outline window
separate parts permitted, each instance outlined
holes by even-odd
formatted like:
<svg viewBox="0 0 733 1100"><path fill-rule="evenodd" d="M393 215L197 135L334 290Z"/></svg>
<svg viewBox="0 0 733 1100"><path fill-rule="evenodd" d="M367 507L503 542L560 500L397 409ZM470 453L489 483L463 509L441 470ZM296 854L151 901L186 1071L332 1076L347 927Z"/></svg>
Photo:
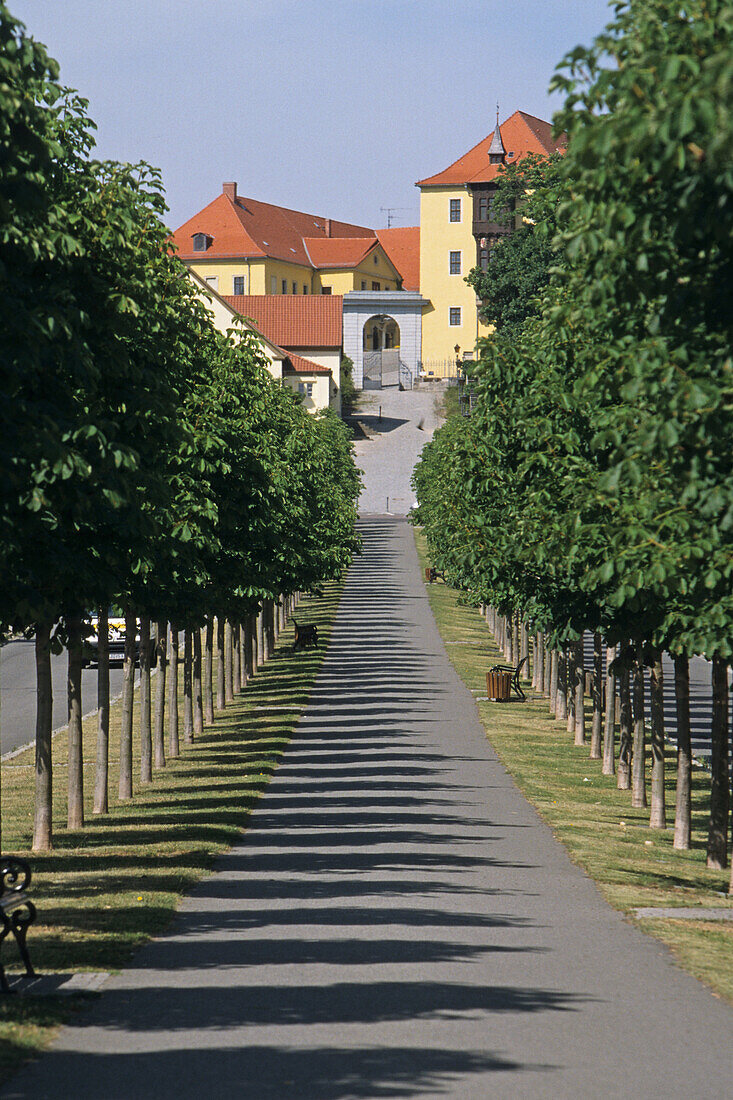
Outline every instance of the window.
<svg viewBox="0 0 733 1100"><path fill-rule="evenodd" d="M331 295L332 293L332 287L328 286L322 286L321 290L321 294L324 295Z"/></svg>
<svg viewBox="0 0 733 1100"><path fill-rule="evenodd" d="M367 285L366 280L362 280L361 283L361 290L363 291L367 289Z"/></svg>
<svg viewBox="0 0 733 1100"><path fill-rule="evenodd" d="M207 276L205 279L207 285L211 287L213 291L218 291L218 276Z"/></svg>
<svg viewBox="0 0 733 1100"><path fill-rule="evenodd" d="M299 382L298 385L298 392L302 395L309 398L313 397L313 392L314 382Z"/></svg>
<svg viewBox="0 0 733 1100"><path fill-rule="evenodd" d="M233 295L244 295L246 292L246 287L247 279L245 275L233 276Z"/></svg>
<svg viewBox="0 0 733 1100"><path fill-rule="evenodd" d="M287 286L288 286L287 281L286 279L282 279L281 284L282 295L286 295L288 293Z"/></svg>
<svg viewBox="0 0 733 1100"><path fill-rule="evenodd" d="M207 234L203 233L197 233L193 235L193 251L206 251L209 245L209 239Z"/></svg>
<svg viewBox="0 0 733 1100"><path fill-rule="evenodd" d="M306 295L308 294L308 287L305 283L303 286L303 294Z"/></svg>
<svg viewBox="0 0 733 1100"><path fill-rule="evenodd" d="M377 265L378 265L379 259L378 255L376 253L374 256L374 264Z"/></svg>
<svg viewBox="0 0 733 1100"><path fill-rule="evenodd" d="M461 199L450 199L450 211L449 218L450 222L461 222Z"/></svg>
<svg viewBox="0 0 733 1100"><path fill-rule="evenodd" d="M488 216L489 202L488 195L482 195L479 197L478 208L478 221L488 221Z"/></svg>
<svg viewBox="0 0 733 1100"><path fill-rule="evenodd" d="M297 288L297 284L293 281L292 287L292 291L293 295L297 295L298 291Z"/></svg>
<svg viewBox="0 0 733 1100"><path fill-rule="evenodd" d="M450 307L449 314L449 322L450 326L461 326L461 307Z"/></svg>
<svg viewBox="0 0 733 1100"><path fill-rule="evenodd" d="M381 286L380 282L376 281L372 281L372 290L375 291L379 291L381 290Z"/></svg>
<svg viewBox="0 0 733 1100"><path fill-rule="evenodd" d="M489 248L481 248L479 252L479 265L482 270L487 270L489 262Z"/></svg>
<svg viewBox="0 0 733 1100"><path fill-rule="evenodd" d="M277 281L275 276L271 276L271 294L275 295L277 292Z"/></svg>
<svg viewBox="0 0 733 1100"><path fill-rule="evenodd" d="M450 251L449 268L451 275L461 275L461 251Z"/></svg>

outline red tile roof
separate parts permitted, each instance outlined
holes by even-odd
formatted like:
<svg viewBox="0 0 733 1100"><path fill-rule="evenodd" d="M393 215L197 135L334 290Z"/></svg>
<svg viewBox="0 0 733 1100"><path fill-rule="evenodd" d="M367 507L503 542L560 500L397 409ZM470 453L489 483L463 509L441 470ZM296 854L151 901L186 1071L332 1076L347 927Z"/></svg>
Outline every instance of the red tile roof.
<svg viewBox="0 0 733 1100"><path fill-rule="evenodd" d="M294 353L288 353L283 363L285 373L300 373L330 375L332 373L330 369L298 355Z"/></svg>
<svg viewBox="0 0 733 1100"><path fill-rule="evenodd" d="M378 239L393 265L399 272L403 281L403 289L411 291L419 291L420 245L420 226L415 227L397 227L379 230L377 232Z"/></svg>
<svg viewBox="0 0 733 1100"><path fill-rule="evenodd" d="M173 235L180 258L184 260L235 258L256 258L269 257L294 262L308 267L312 266L305 247L304 238L335 239L377 239L374 230L313 215L238 196L233 199L223 192L201 211L181 226ZM192 238L195 233L206 233L212 240L206 252L193 252Z"/></svg>
<svg viewBox="0 0 733 1100"><path fill-rule="evenodd" d="M364 259L377 245L377 237L360 238L356 237L347 238L325 237L306 237L303 242L313 265L316 269L327 268L350 268L358 266Z"/></svg>
<svg viewBox="0 0 733 1100"><path fill-rule="evenodd" d="M341 348L343 340L343 297L339 295L243 295L239 296L222 296L229 306L243 317L251 319L257 329L270 341L283 348Z"/></svg>
<svg viewBox="0 0 733 1100"><path fill-rule="evenodd" d="M565 138L553 139L551 124L521 111L517 111L499 127L506 153L515 153L512 158L507 157L507 163L514 163L529 153L548 155L556 151L563 151L565 147ZM489 163L488 151L493 135L493 130L488 136L443 171L417 182L416 186L423 187L459 185L470 183L488 182L496 179L501 165Z"/></svg>

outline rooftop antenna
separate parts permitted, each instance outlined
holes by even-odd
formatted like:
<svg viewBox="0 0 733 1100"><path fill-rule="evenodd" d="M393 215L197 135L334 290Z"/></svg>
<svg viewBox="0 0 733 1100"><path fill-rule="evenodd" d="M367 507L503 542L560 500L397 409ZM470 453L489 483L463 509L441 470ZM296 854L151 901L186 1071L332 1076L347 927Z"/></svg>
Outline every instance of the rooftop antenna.
<svg viewBox="0 0 733 1100"><path fill-rule="evenodd" d="M380 211L386 212L388 216L387 221L388 223L387 228L391 228L392 224L393 218L395 211L402 210L410 210L413 208L393 207L380 207Z"/></svg>

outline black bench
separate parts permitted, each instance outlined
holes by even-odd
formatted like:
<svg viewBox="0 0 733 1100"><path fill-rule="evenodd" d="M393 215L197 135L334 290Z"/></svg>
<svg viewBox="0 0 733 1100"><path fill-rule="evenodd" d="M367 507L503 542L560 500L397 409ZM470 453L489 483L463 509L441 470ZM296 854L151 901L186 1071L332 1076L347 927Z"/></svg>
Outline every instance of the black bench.
<svg viewBox="0 0 733 1100"><path fill-rule="evenodd" d="M522 689L520 682L520 675L524 665L528 662L528 657L523 657L516 667L499 664L493 666L488 670L491 672L503 672L511 674L511 685L512 689L520 700L525 701L526 697Z"/></svg>
<svg viewBox="0 0 733 1100"><path fill-rule="evenodd" d="M292 620L294 625L295 635L293 646L293 651L307 648L309 645L316 646L319 644L317 626L314 624L300 624L293 618Z"/></svg>
<svg viewBox="0 0 733 1100"><path fill-rule="evenodd" d="M36 908L28 897L27 892L31 882L31 866L24 860L18 857L2 856L0 860L0 919L2 923L0 930L0 955L5 938L12 933L16 941L20 955L26 969L26 977L32 978L36 977L27 948L26 939L28 928L36 920ZM0 961L0 990L5 993L11 992L1 960Z"/></svg>

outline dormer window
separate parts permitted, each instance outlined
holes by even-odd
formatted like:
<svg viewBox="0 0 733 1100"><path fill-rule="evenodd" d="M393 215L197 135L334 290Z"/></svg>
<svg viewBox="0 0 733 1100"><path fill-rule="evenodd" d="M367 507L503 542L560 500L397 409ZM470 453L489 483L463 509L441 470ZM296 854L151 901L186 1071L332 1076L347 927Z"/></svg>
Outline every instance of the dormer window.
<svg viewBox="0 0 733 1100"><path fill-rule="evenodd" d="M193 251L202 252L207 250L211 242L211 238L205 233L197 233L193 235Z"/></svg>

